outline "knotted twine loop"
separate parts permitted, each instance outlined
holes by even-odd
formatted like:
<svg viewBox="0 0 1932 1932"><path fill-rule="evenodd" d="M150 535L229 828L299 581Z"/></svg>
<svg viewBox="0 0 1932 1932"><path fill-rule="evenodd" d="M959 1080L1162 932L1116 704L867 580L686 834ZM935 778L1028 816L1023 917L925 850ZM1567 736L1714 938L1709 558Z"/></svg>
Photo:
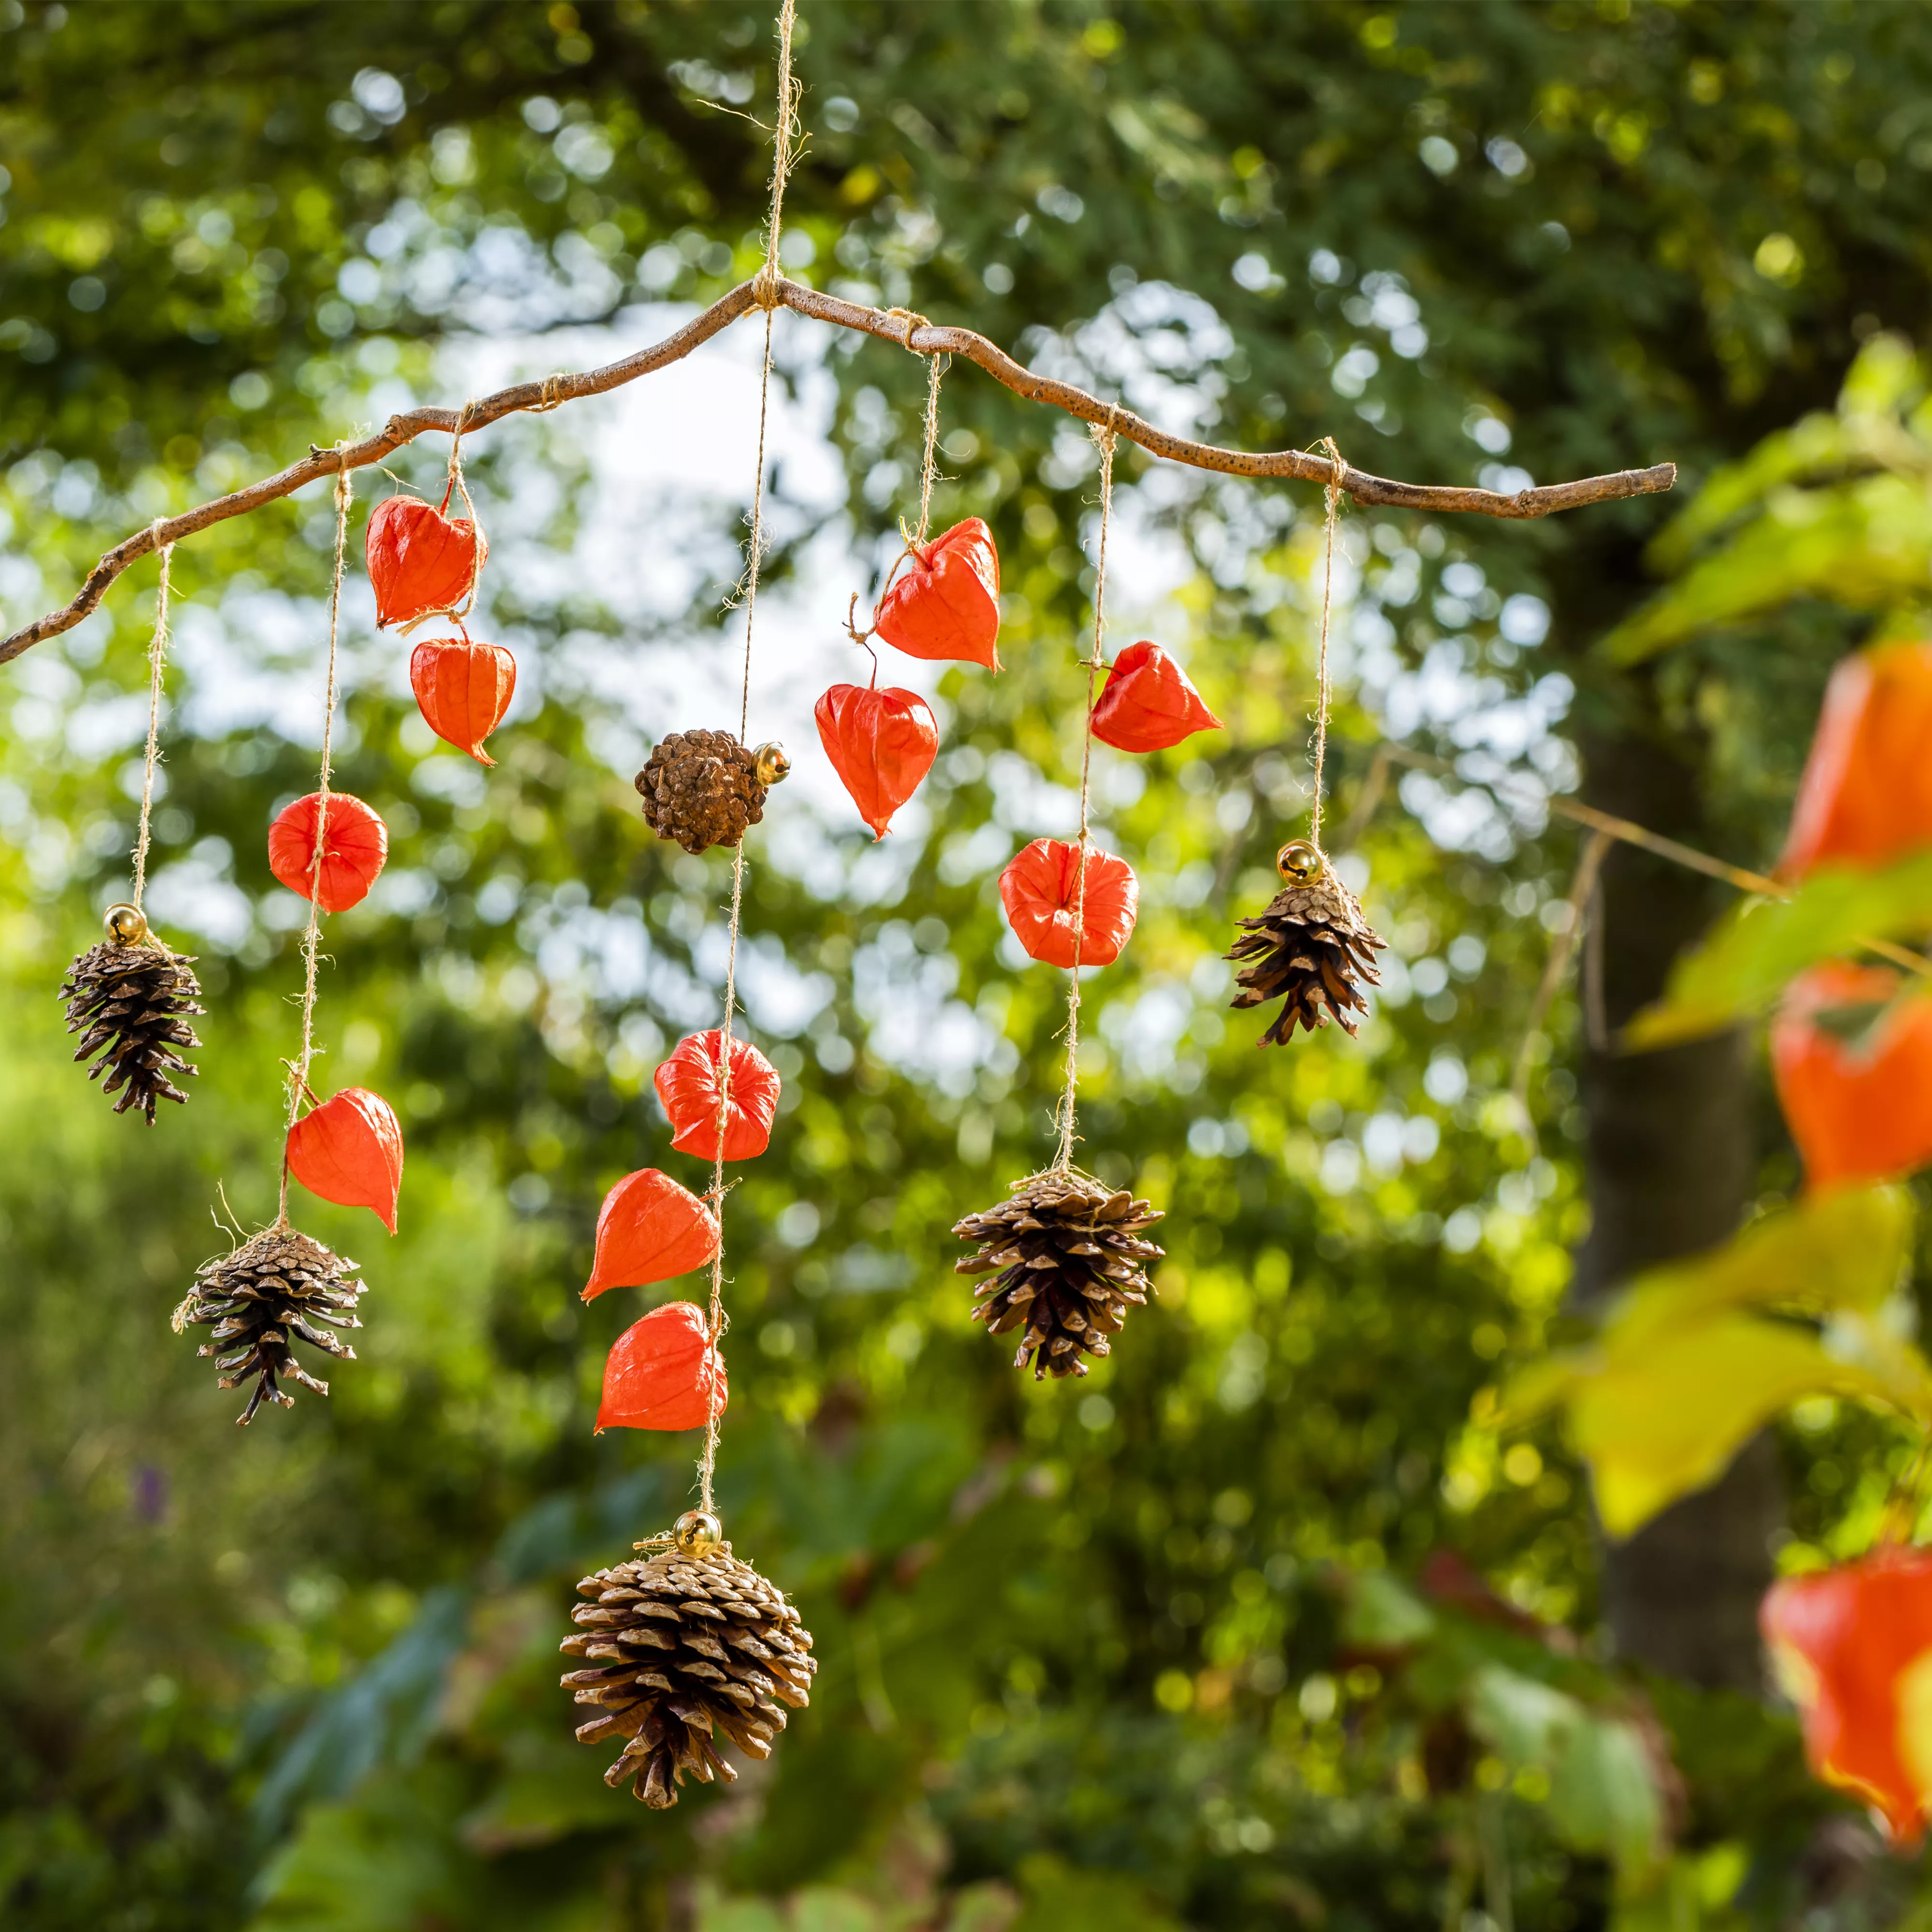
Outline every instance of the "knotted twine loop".
<svg viewBox="0 0 1932 1932"><path fill-rule="evenodd" d="M150 847L152 811L156 771L159 762L158 737L159 714L170 632L170 570L172 545L159 546L160 574L154 628L149 650L149 711L138 832L133 861L132 903L137 913L142 910L147 859ZM157 519L152 529L158 533L164 520Z"/></svg>
<svg viewBox="0 0 1932 1932"><path fill-rule="evenodd" d="M570 379L566 371L555 371L543 378L539 401L529 406L532 412L548 412L557 408L565 399L562 392L564 383Z"/></svg>
<svg viewBox="0 0 1932 1932"><path fill-rule="evenodd" d="M792 39L795 21L795 0L784 0L779 17L778 102L766 262L753 286L766 313L758 439L744 592L746 612L739 741L742 745L748 728L755 602L764 544L762 518L772 352L772 320L776 298L782 205L786 178L795 153L799 88L792 76ZM730 1103L736 960L741 928L745 858L742 834L734 849L720 1060L718 1126L712 1193L719 1223L719 1240L712 1261L707 1326L711 1360L705 1441L698 1469L700 1508L714 1515L713 1485L722 1420L716 1382L722 1358L717 1353L728 1324L723 1306L724 1148Z"/></svg>
<svg viewBox="0 0 1932 1932"><path fill-rule="evenodd" d="M1094 633L1091 656L1084 662L1087 675L1086 711L1082 752L1073 925L1073 955L1069 980L1065 1087L1059 1110L1059 1137L1052 1172L1064 1175L1072 1172L1072 1153L1077 1140L1076 1126L1080 971L1090 838L1090 768L1096 674L1103 662L1106 550L1110 523L1117 407L1109 404L1108 424L1089 428L1100 458L1100 512L1094 604Z"/></svg>
<svg viewBox="0 0 1932 1932"><path fill-rule="evenodd" d="M314 1056L314 1016L317 996L320 883L327 832L332 768L333 720L337 696L340 602L344 579L346 536L352 492L352 474L346 467L338 470L334 489L337 524L330 602L325 711L320 758L315 840L312 855L309 911L302 949L305 965L300 1048L298 1060L289 1064L290 1088L277 1230L287 1229L290 1176L286 1154L286 1135L296 1124Z"/></svg>
<svg viewBox="0 0 1932 1932"><path fill-rule="evenodd" d="M1309 839L1319 854L1326 741L1330 699L1329 674L1329 643L1338 509L1346 468L1334 438L1324 437L1322 444L1333 465L1326 489L1324 566L1318 660L1318 691L1313 753L1313 799Z"/></svg>

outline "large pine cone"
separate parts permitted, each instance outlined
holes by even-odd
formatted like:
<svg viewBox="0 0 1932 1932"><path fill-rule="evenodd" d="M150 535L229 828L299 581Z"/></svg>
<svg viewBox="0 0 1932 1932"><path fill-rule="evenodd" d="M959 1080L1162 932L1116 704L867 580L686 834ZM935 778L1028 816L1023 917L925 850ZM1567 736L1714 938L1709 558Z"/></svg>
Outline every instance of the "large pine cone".
<svg viewBox="0 0 1932 1932"><path fill-rule="evenodd" d="M586 1662L560 1679L580 1703L603 1707L575 1733L585 1743L620 1737L628 1740L604 1779L613 1788L631 1780L636 1796L653 1809L673 1806L687 1769L700 1782L734 1781L737 1773L718 1750L720 1734L753 1758L765 1760L787 1718L783 1706L804 1708L816 1664L800 1614L781 1592L721 1543L695 1554L674 1547L596 1573L576 1586L586 1601L572 1608L579 1633L564 1640L561 1651Z"/></svg>
<svg viewBox="0 0 1932 1932"><path fill-rule="evenodd" d="M696 730L670 734L658 743L634 782L643 800L644 818L660 838L673 840L694 856L715 845L736 847L749 826L760 822L768 788L759 778L756 755L728 732Z"/></svg>
<svg viewBox="0 0 1932 1932"><path fill-rule="evenodd" d="M1069 1172L1035 1176L995 1209L962 1218L952 1229L956 1237L983 1244L978 1254L955 1264L961 1274L999 1274L980 1287L973 1315L996 1335L1026 1324L1013 1366L1024 1368L1031 1359L1035 1379L1087 1373L1082 1354L1106 1357L1130 1304L1144 1306L1151 1288L1144 1264L1162 1256L1163 1250L1138 1234L1164 1215L1126 1190L1116 1191L1083 1174Z"/></svg>
<svg viewBox="0 0 1932 1932"><path fill-rule="evenodd" d="M329 1384L312 1376L295 1360L292 1346L297 1338L340 1360L354 1360L355 1350L331 1331L362 1326L355 1310L365 1285L353 1278L358 1264L338 1256L299 1232L283 1227L265 1230L230 1256L204 1266L173 1319L176 1333L190 1325L210 1325L214 1333L197 1354L216 1358L218 1388L232 1389L252 1375L256 1384L238 1424L248 1425L265 1399L291 1407L293 1398L278 1385L285 1377L326 1396Z"/></svg>
<svg viewBox="0 0 1932 1932"><path fill-rule="evenodd" d="M78 1063L99 1054L88 1074L91 1081L106 1074L102 1091L119 1094L116 1113L139 1108L152 1125L159 1096L184 1104L188 1096L172 1082L171 1075L194 1076L199 1071L176 1050L201 1044L185 1016L204 1012L190 956L179 956L145 938L131 944L111 937L74 959L59 993L68 1002L68 1030L83 1034L73 1058Z"/></svg>
<svg viewBox="0 0 1932 1932"><path fill-rule="evenodd" d="M1243 930L1226 958L1241 963L1233 1009L1249 1009L1286 994L1286 1005L1262 1036L1261 1044L1286 1045L1299 1024L1311 1034L1334 1017L1352 1037L1359 1024L1352 1015L1369 1010L1363 985L1380 985L1373 954L1387 946L1368 923L1355 897L1315 846L1296 840L1284 848L1276 860L1285 885L1260 916L1238 922Z"/></svg>

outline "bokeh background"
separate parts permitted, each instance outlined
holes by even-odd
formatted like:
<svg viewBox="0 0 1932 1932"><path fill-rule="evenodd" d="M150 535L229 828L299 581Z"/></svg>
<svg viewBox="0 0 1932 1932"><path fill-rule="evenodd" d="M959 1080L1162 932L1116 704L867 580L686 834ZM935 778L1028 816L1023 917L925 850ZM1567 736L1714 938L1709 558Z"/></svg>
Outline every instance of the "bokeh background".
<svg viewBox="0 0 1932 1932"><path fill-rule="evenodd" d="M392 856L377 891L328 924L323 1090L376 1087L409 1137L402 1227L299 1201L317 1237L365 1263L360 1356L327 1401L235 1427L190 1342L169 1331L194 1268L272 1214L302 908L272 884L265 830L280 804L313 788L333 522L325 486L182 544L151 902L209 1008L193 1102L148 1132L106 1106L69 1064L55 988L124 894L154 566L144 564L85 625L0 669L0 1917L10 1927L118 1928L1460 1928L1915 1924L1917 1865L1810 1784L1794 1726L1766 1696L1752 1618L1769 1575L1804 1553L1852 1550L1909 1445L1892 1426L1825 1402L1759 1439L1715 1487L1622 1546L1595 1532L1583 1474L1556 1429L1500 1436L1486 1420L1510 1371L1578 1332L1593 1299L1643 1264L1718 1240L1798 1178L1744 1036L1618 1054L1565 985L1533 1054L1528 1119L1509 1096L1579 854L1546 805L1580 790L1655 830L1762 867L1773 858L1831 664L1881 620L1909 624L1922 561L1868 595L1856 544L1845 566L1734 600L1726 622L1621 669L1594 650L1649 594L1669 555L1646 547L1720 465L1832 406L1862 344L1891 370L1897 409L1922 394L1932 29L1918 6L1559 0L1538 5L807 0L798 29L809 142L786 202L789 272L986 333L1166 425L1252 448L1332 436L1360 466L1501 488L1673 459L1678 494L1534 524L1346 510L1331 829L1390 943L1372 1020L1258 1053L1227 1007L1232 921L1264 902L1276 844L1306 825L1320 491L1251 484L1124 458L1110 553L1114 645L1150 634L1183 658L1226 732L1133 760L1096 754L1102 840L1142 882L1139 927L1086 988L1083 1159L1166 1208L1159 1298L1084 1382L1037 1388L968 1321L960 1214L998 1199L1051 1146L1063 976L1030 965L1004 934L997 878L1010 853L1076 818L1094 454L1069 424L963 365L944 386L938 523L992 522L1004 565L1004 673L888 665L942 724L932 777L876 848L831 779L809 721L820 689L866 668L844 636L918 507L918 358L783 315L752 731L790 748L797 772L751 841L741 981L752 1034L787 1083L772 1148L729 1198L731 1406L720 1466L722 1514L740 1552L794 1592L819 1640L815 1693L768 1767L647 1815L602 1779L555 1683L571 1584L687 1505L695 1438L592 1437L603 1354L651 1298L577 1300L604 1191L670 1153L649 1077L686 1031L716 1023L729 862L653 842L630 789L650 741L734 703L758 394L756 320L665 372L604 398L478 435L465 455L492 547L475 633L517 652L518 698L487 775L435 741L352 577L337 780L382 814ZM584 366L658 340L761 260L775 46L767 14L719 0L0 0L0 608L10 628L66 598L94 556L138 525L416 402ZM1606 1029L1649 999L1732 895L1621 850L1586 952ZM397 476L438 494L446 442L398 454ZM1370 787L1389 738L1448 762Z"/></svg>

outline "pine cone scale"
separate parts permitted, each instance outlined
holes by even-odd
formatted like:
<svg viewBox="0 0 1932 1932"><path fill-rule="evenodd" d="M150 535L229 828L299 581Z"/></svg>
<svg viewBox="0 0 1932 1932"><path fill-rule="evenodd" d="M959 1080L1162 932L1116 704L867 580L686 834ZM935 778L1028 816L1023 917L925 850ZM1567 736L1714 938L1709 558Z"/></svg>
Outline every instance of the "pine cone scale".
<svg viewBox="0 0 1932 1932"><path fill-rule="evenodd" d="M756 756L729 732L695 730L669 734L657 745L634 783L642 799L644 819L659 838L678 843L694 856L714 846L735 847L750 826L760 822L769 791L759 778Z"/></svg>
<svg viewBox="0 0 1932 1932"><path fill-rule="evenodd" d="M68 1003L68 1030L81 1036L73 1058L76 1064L98 1056L88 1076L101 1082L104 1094L118 1094L115 1112L139 1109L152 1126L159 1098L184 1104L188 1096L168 1076L173 1074L194 1075L198 1070L173 1048L198 1047L200 1042L184 1016L203 1012L191 959L148 940L125 941L110 938L74 959L59 991Z"/></svg>

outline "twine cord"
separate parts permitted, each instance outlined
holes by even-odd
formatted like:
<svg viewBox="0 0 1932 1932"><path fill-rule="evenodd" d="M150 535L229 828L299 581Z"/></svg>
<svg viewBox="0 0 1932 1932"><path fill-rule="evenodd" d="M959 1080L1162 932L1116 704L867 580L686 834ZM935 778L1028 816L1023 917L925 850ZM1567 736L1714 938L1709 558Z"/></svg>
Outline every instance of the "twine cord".
<svg viewBox="0 0 1932 1932"><path fill-rule="evenodd" d="M150 847L152 811L156 771L159 760L158 741L159 714L169 635L172 544L164 544L159 549L160 573L154 623L149 653L149 712L138 832L133 862L132 903L137 912L142 909L147 859Z"/></svg>
<svg viewBox="0 0 1932 1932"><path fill-rule="evenodd" d="M1087 691L1082 764L1073 926L1073 954L1069 980L1065 1087L1059 1110L1059 1137L1052 1172L1064 1174L1070 1171L1076 1133L1080 970L1090 843L1090 770L1096 675L1102 664L1105 618L1105 587L1107 542L1110 525L1113 463L1116 441L1111 408L1108 425L1094 427L1090 431L1100 456L1100 518L1096 556L1092 652L1086 661Z"/></svg>
<svg viewBox="0 0 1932 1932"><path fill-rule="evenodd" d="M762 520L772 354L772 341L783 199L787 176L795 153L797 91L791 68L795 0L784 0L779 17L778 116L774 134L774 158L766 262L758 280L773 292L766 304L758 448L745 584L746 614L739 740L742 746L748 729L755 603L764 545ZM731 1084L736 962L741 928L745 860L743 834L734 848L723 1018L720 1034L718 1127L711 1197L719 1223L719 1242L712 1259L708 1316L710 1390L704 1445L698 1467L700 1510L715 1516L713 1490L722 1418L716 1389L722 1361L718 1350L728 1322L723 1306L724 1159Z"/></svg>
<svg viewBox="0 0 1932 1932"><path fill-rule="evenodd" d="M315 841L312 855L309 912L302 948L304 964L300 1052L291 1068L277 1228L286 1229L290 1178L285 1137L297 1123L314 1055L314 1016L316 1002L320 909L319 896L327 833L332 767L333 719L337 695L340 602L344 579L346 536L352 492L352 472L339 470L334 490L337 524L330 602L325 712L321 748Z"/></svg>
<svg viewBox="0 0 1932 1932"><path fill-rule="evenodd" d="M1322 442L1334 466L1326 488L1324 565L1318 658L1318 689L1313 757L1313 796L1309 841L1319 850L1326 744L1330 706L1329 648L1337 517L1345 467L1334 438L1324 437Z"/></svg>
<svg viewBox="0 0 1932 1932"><path fill-rule="evenodd" d="M945 364L950 358L935 353L928 358L928 386L925 416L921 502L916 543L924 544L929 530L931 500L935 481L940 387Z"/></svg>

